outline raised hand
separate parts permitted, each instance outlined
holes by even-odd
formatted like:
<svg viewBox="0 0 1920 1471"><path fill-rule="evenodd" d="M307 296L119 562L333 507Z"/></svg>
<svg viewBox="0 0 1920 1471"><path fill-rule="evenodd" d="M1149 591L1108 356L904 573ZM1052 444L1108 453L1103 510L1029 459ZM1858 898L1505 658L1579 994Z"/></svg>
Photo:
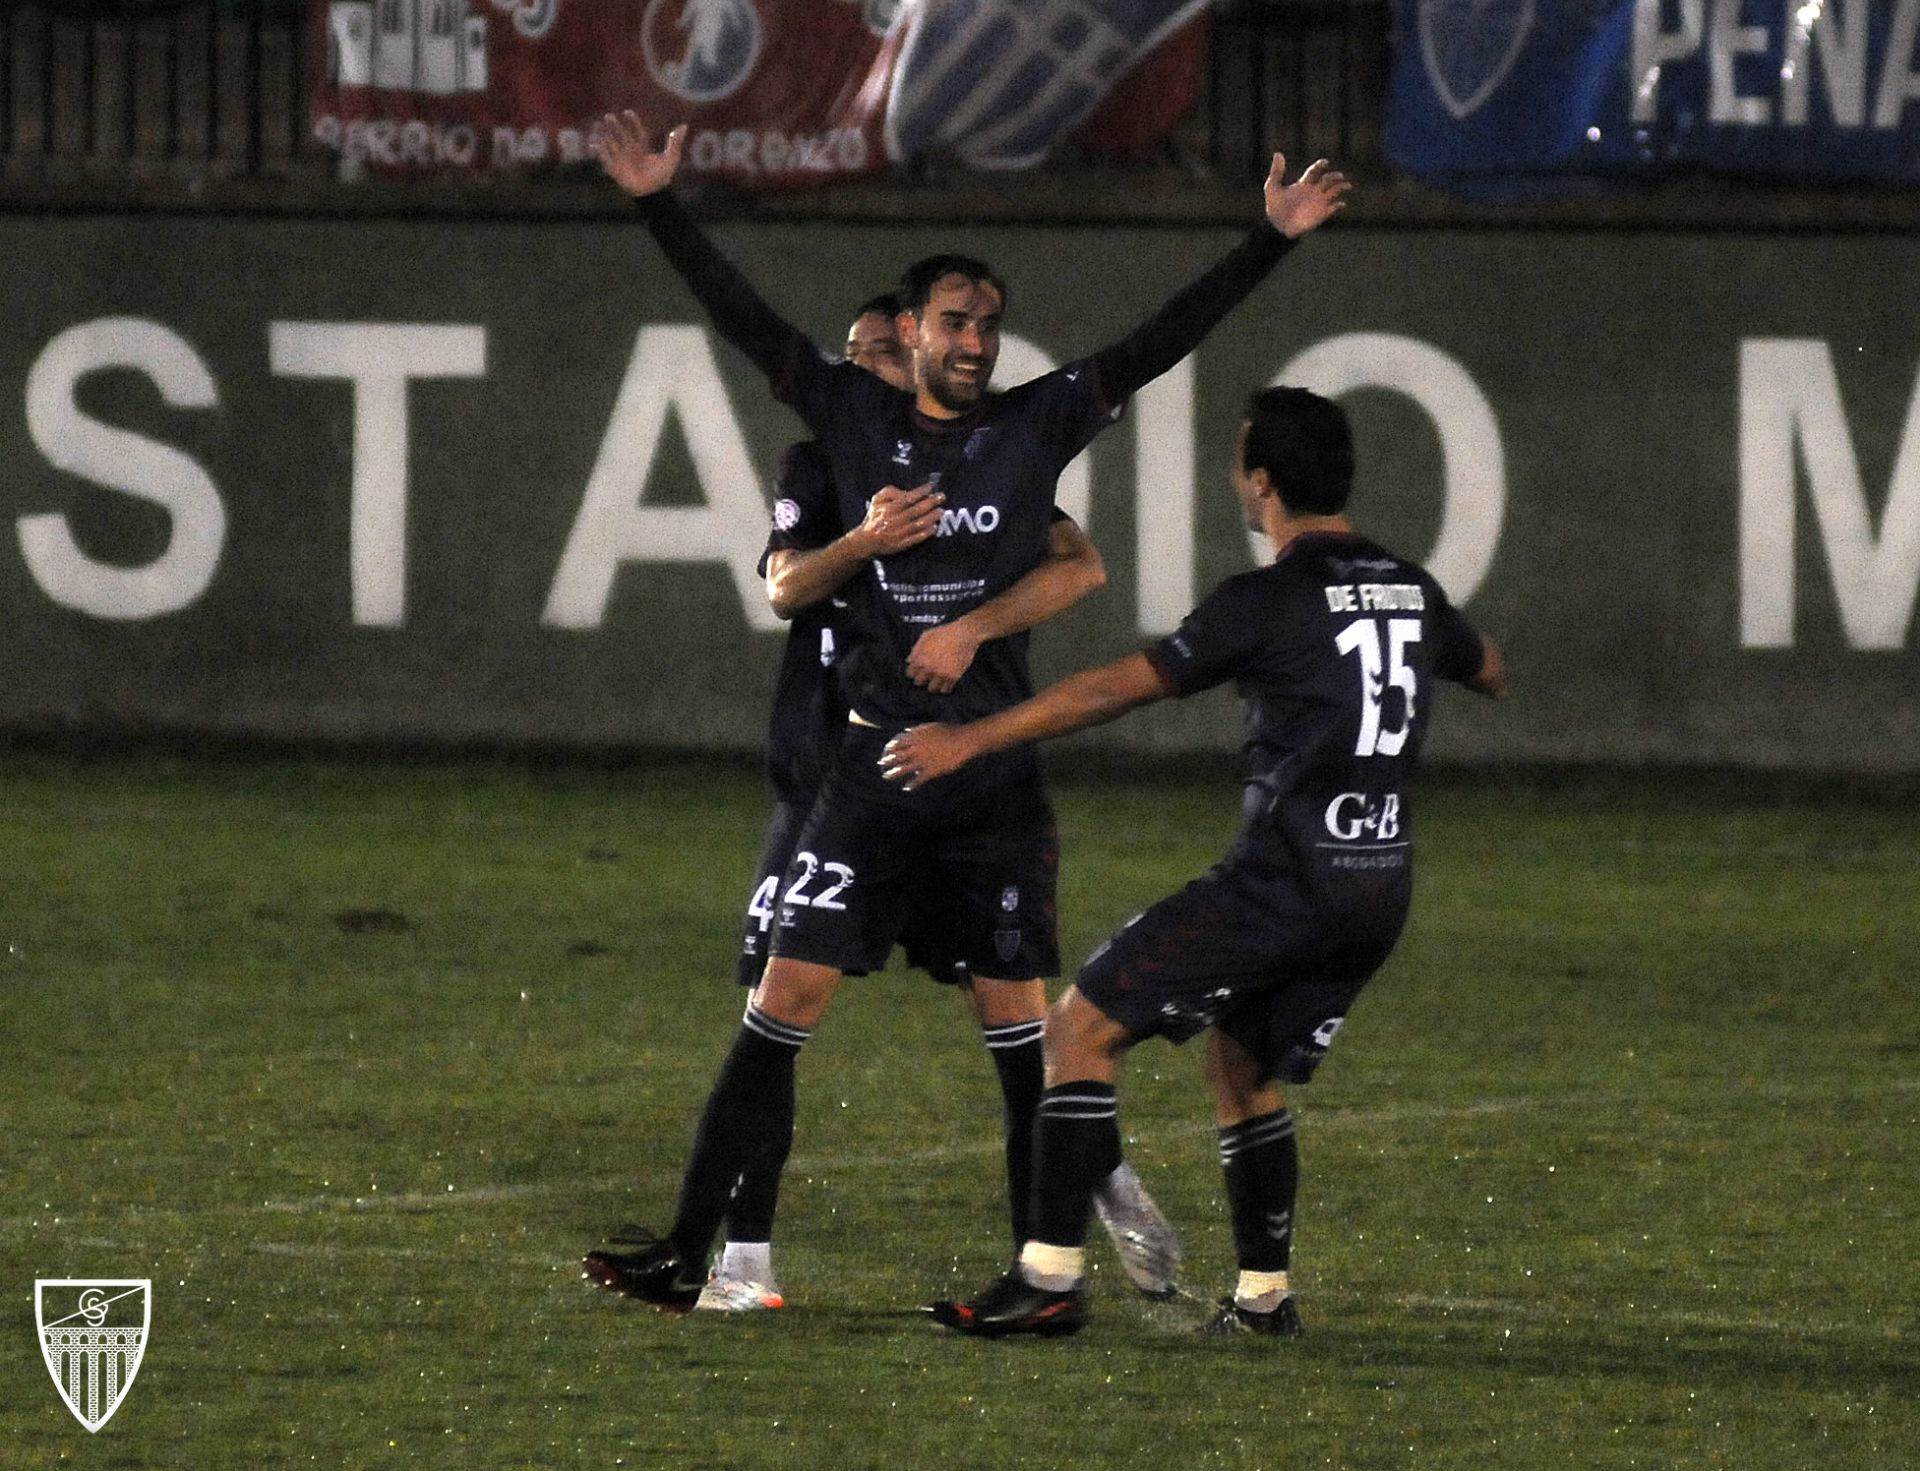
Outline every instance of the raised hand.
<svg viewBox="0 0 1920 1471"><path fill-rule="evenodd" d="M1286 162L1283 154L1275 152L1264 188L1265 214L1273 226L1289 239L1296 239L1323 223L1346 206L1345 196L1353 187L1346 175L1333 170L1328 160L1319 159L1307 167L1297 181L1290 185L1285 182Z"/></svg>
<svg viewBox="0 0 1920 1471"><path fill-rule="evenodd" d="M605 114L592 129L591 144L607 173L620 188L637 199L668 187L680 166L688 131L684 122L668 132L660 149L654 149L649 132L633 110Z"/></svg>

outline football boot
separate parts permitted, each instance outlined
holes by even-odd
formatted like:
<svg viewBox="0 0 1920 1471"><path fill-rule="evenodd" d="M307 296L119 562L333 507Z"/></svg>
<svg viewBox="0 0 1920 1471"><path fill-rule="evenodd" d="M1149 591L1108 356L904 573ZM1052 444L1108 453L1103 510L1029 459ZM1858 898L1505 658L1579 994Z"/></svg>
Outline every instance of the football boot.
<svg viewBox="0 0 1920 1471"><path fill-rule="evenodd" d="M602 1288L649 1303L668 1312L684 1313L694 1308L706 1282L668 1241L642 1230L625 1227L615 1240L638 1247L633 1251L596 1250L582 1259L582 1276Z"/></svg>
<svg viewBox="0 0 1920 1471"><path fill-rule="evenodd" d="M1078 1287L1057 1292L1031 1285L1016 1266L970 1301L945 1301L933 1303L929 1310L937 1323L973 1337L996 1338L1014 1335L1063 1336L1077 1332L1086 1322L1085 1298Z"/></svg>
<svg viewBox="0 0 1920 1471"><path fill-rule="evenodd" d="M1272 1310L1263 1312L1241 1306L1230 1296L1220 1299L1217 1315L1205 1325L1204 1332L1218 1336L1251 1335L1297 1338L1303 1336L1304 1328L1291 1296L1282 1297Z"/></svg>

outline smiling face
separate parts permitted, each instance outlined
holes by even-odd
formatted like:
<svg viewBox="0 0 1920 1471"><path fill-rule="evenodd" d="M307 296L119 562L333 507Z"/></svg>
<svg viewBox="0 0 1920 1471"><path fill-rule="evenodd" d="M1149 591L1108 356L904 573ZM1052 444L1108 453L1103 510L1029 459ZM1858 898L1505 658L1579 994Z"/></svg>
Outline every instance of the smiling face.
<svg viewBox="0 0 1920 1471"><path fill-rule="evenodd" d="M873 373L894 388L909 391L912 387L912 370L894 317L883 312L876 311L861 314L850 327L844 355L848 361Z"/></svg>
<svg viewBox="0 0 1920 1471"><path fill-rule="evenodd" d="M978 404L985 391L998 357L1003 306L1001 293L992 285L955 272L938 279L922 312L901 316L901 333L912 360L920 411L934 418L958 418Z"/></svg>

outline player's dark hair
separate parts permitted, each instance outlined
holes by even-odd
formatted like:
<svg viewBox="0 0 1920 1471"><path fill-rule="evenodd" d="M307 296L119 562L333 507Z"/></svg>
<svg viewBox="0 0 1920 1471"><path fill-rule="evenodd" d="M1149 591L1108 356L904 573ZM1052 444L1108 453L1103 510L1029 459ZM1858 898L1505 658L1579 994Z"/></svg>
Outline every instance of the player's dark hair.
<svg viewBox="0 0 1920 1471"><path fill-rule="evenodd" d="M903 308L900 296L894 292L884 292L873 297L861 304L855 312L853 320L872 314L884 315L890 320L899 315Z"/></svg>
<svg viewBox="0 0 1920 1471"><path fill-rule="evenodd" d="M1344 511L1351 492L1355 463L1351 430L1344 411L1332 401L1302 388L1274 387L1257 391L1248 398L1245 411L1248 428L1242 452L1242 472L1265 469L1283 505L1292 513L1331 515Z"/></svg>
<svg viewBox="0 0 1920 1471"><path fill-rule="evenodd" d="M942 278L957 274L974 283L991 286L998 292L1004 313L1010 298L1005 282L984 262L969 256L947 253L927 257L910 264L903 274L898 292L902 310L912 312L918 317L923 313L935 286Z"/></svg>

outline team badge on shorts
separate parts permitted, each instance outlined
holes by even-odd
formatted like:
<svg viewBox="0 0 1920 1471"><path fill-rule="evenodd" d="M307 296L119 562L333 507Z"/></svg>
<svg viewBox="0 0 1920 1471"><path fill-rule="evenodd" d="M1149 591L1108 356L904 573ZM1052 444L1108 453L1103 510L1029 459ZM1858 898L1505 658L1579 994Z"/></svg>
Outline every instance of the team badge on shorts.
<svg viewBox="0 0 1920 1471"><path fill-rule="evenodd" d="M61 1396L72 1413L91 1434L100 1430L125 1400L144 1354L151 1317L151 1279L38 1279L35 1285L35 1315L43 1358Z"/></svg>
<svg viewBox="0 0 1920 1471"><path fill-rule="evenodd" d="M1000 906L1003 912L1012 913L1018 909L1020 896L1018 886L1010 885L1004 888L1000 897Z"/></svg>
<svg viewBox="0 0 1920 1471"><path fill-rule="evenodd" d="M997 956L1003 962L1012 962L1017 956L1021 946L1022 932L1016 928L1012 930L999 930L994 933L994 943Z"/></svg>

